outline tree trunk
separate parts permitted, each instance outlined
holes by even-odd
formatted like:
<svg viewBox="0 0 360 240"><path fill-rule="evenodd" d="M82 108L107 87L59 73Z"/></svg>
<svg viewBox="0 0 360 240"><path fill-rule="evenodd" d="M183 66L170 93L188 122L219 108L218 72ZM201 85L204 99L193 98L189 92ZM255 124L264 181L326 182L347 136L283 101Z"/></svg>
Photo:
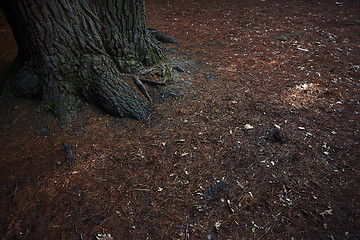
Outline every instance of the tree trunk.
<svg viewBox="0 0 360 240"><path fill-rule="evenodd" d="M81 98L99 105L115 115L140 119L146 118L151 110L150 106L141 94L133 87L133 83L122 77L121 72L127 73L135 71L144 65L156 64L164 56L148 32L146 24L144 0L12 0L0 0L1 7L11 27L19 48L18 54L13 65L12 76L8 83L11 90L18 95L27 97L42 96L42 106L51 111L63 122L68 122L75 117L81 105Z"/></svg>

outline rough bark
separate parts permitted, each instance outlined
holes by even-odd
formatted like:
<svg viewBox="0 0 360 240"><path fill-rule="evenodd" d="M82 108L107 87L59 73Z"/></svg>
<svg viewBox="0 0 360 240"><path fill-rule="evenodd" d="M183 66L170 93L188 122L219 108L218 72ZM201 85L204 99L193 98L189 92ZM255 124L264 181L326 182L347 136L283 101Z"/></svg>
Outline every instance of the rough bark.
<svg viewBox="0 0 360 240"><path fill-rule="evenodd" d="M149 104L139 92L132 87L132 83L122 78L121 72L131 72L137 69L142 65L149 65L157 63L163 56L161 51L154 42L147 30L144 6L144 0L18 0L14 1L0 0L1 7L7 18L16 40L19 48L18 55L13 65L12 76L8 82L11 90L18 95L28 97L42 97L42 105L45 109L50 110L64 122L68 122L75 117L81 104L81 98L99 105L115 115L140 119L146 118L151 108Z"/></svg>
<svg viewBox="0 0 360 240"><path fill-rule="evenodd" d="M112 56L113 56L120 70L124 72L132 72L132 70L138 68L140 63L144 63L147 65L153 65L159 61L159 52L161 55L161 50L153 42L153 38L149 33L146 24L145 5L144 1L129 1L105 0L103 1L96 1L96 12L101 21L103 28L101 33L104 40L104 46L107 52ZM114 22L115 19L118 22Z"/></svg>

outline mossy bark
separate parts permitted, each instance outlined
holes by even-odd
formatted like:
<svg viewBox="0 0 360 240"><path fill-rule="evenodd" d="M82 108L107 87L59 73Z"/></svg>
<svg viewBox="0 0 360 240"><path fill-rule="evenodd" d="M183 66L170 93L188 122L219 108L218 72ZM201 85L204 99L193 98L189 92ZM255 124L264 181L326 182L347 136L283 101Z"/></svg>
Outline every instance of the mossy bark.
<svg viewBox="0 0 360 240"><path fill-rule="evenodd" d="M1 7L7 18L12 29L19 48L18 55L13 65L11 77L8 82L11 90L18 95L26 97L41 97L43 106L48 110L50 110L64 122L72 120L76 115L81 105L82 99L96 103L108 111L118 116L131 117L137 119L143 119L147 117L150 111L151 107L141 94L128 82L122 77L122 73L134 72L139 66L156 64L163 58L163 54L147 31L144 4L144 0L28 0L6 1L0 0Z"/></svg>

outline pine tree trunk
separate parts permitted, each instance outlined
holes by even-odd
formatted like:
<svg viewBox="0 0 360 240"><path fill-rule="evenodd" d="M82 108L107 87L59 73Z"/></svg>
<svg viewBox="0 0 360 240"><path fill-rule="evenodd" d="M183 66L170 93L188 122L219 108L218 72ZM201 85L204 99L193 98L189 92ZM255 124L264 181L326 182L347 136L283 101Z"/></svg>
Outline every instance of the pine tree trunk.
<svg viewBox="0 0 360 240"><path fill-rule="evenodd" d="M67 122L75 118L83 99L94 102L117 116L129 117L137 119L143 119L147 117L151 109L149 104L133 86L131 81L129 82L122 77L121 72L133 72L141 66L155 64L163 57L161 50L156 45L147 30L144 6L144 0L16 0L12 1L0 0L1 7L7 18L16 40L19 48L18 55L13 65L13 72L9 84L11 90L18 95L28 97L38 96L42 98L42 106L51 111L63 122Z"/></svg>

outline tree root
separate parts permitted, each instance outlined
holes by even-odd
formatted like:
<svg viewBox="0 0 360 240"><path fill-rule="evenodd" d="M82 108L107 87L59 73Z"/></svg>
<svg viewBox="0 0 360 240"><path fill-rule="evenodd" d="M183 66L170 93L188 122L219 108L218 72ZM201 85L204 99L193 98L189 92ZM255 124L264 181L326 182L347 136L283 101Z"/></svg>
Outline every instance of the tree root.
<svg viewBox="0 0 360 240"><path fill-rule="evenodd" d="M148 79L143 78L139 78L140 81L143 82L144 82L155 85L159 85L164 86L166 83L166 79L167 81L166 77L163 81L164 82L160 82Z"/></svg>
<svg viewBox="0 0 360 240"><path fill-rule="evenodd" d="M138 76L134 75L133 74L133 78L134 82L139 89L146 98L151 102L152 102L152 100L145 87L141 81L140 81Z"/></svg>
<svg viewBox="0 0 360 240"><path fill-rule="evenodd" d="M171 48L170 48L160 45L160 47L161 49L169 51L177 54L179 52L175 50Z"/></svg>
<svg viewBox="0 0 360 240"><path fill-rule="evenodd" d="M168 80L166 77L166 66L162 66L160 70L159 67L154 67L140 71L138 74L130 75L132 78L135 84L143 95L151 102L152 102L152 100L144 84L142 83L145 83L155 85L159 85L164 86ZM184 69L177 65L176 65L169 68L171 73L172 69L176 70L179 72L185 72ZM155 76L155 75L161 78L162 80L163 81L158 81L150 79L151 78Z"/></svg>
<svg viewBox="0 0 360 240"><path fill-rule="evenodd" d="M168 35L163 33L156 29L148 27L148 30L155 39L159 41L164 43L168 43L179 44L180 42L172 37Z"/></svg>
<svg viewBox="0 0 360 240"><path fill-rule="evenodd" d="M176 65L171 68L179 72L185 72L185 71L181 66L177 65Z"/></svg>
<svg viewBox="0 0 360 240"><path fill-rule="evenodd" d="M156 69L157 68L149 68L151 69L146 69L140 72L140 75L146 75L150 73Z"/></svg>

